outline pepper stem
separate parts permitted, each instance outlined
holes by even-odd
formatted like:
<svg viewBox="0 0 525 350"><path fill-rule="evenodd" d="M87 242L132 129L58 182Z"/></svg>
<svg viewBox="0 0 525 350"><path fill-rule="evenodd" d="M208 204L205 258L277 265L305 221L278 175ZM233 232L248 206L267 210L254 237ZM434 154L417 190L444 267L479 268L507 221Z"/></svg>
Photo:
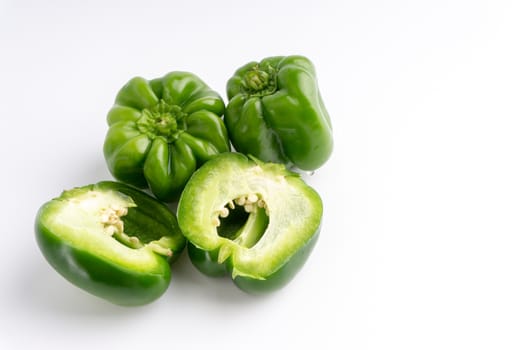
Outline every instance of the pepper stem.
<svg viewBox="0 0 525 350"><path fill-rule="evenodd" d="M142 112L142 116L137 120L136 124L139 131L147 135L151 139L158 137L163 137L168 142L173 142L186 127L185 120L186 115L179 106L166 103L163 99L158 104L152 107L144 109Z"/></svg>
<svg viewBox="0 0 525 350"><path fill-rule="evenodd" d="M258 70L253 70L248 72L244 78L245 87L246 86L252 90L257 91L259 91L265 88L268 84L269 77L268 73L265 72L257 69Z"/></svg>
<svg viewBox="0 0 525 350"><path fill-rule="evenodd" d="M274 68L270 65L266 65L263 67L259 65L256 65L247 72L243 76L241 84L246 93L252 96L262 96L272 94L277 89L276 76L276 72Z"/></svg>

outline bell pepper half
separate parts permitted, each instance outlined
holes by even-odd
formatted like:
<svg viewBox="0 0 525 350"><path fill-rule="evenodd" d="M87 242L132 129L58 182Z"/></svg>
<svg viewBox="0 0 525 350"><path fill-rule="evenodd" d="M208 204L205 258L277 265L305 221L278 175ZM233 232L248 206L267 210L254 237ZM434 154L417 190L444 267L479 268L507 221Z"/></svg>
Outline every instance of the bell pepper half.
<svg viewBox="0 0 525 350"><path fill-rule="evenodd" d="M188 249L189 257L196 268L206 275L213 276L223 276L229 273L237 286L246 292L253 293L273 291L282 287L290 281L302 267L315 244L319 234L323 208L319 195L296 174L286 169L283 164L266 163L239 153L222 153L209 161L196 171L187 184L181 195L177 211L177 215L182 233L189 240Z"/></svg>
<svg viewBox="0 0 525 350"><path fill-rule="evenodd" d="M331 121L321 97L314 67L310 60L302 56L278 56L266 58L259 62L251 62L239 68L227 83L227 94L229 101L226 108L224 120L232 143L236 150L245 154L250 154L264 161L283 163L290 167L294 166L302 170L313 171L325 163L331 155L333 144Z"/></svg>
<svg viewBox="0 0 525 350"><path fill-rule="evenodd" d="M116 304L128 306L141 305L152 302L163 294L169 285L171 277L170 263L179 255L186 245L186 241L180 231L175 215L162 203L150 196L125 184L113 182L102 182L65 191L60 196L44 204L38 211L35 224L36 240L43 255L53 268L70 282L92 294Z"/></svg>
<svg viewBox="0 0 525 350"><path fill-rule="evenodd" d="M160 78L149 81L140 77L132 78L118 93L114 105L107 115L108 130L104 144L104 154L109 170L117 180L142 188L149 187L155 196L164 201L174 201L191 175L200 165L216 154L231 150L226 128L221 117L224 112L224 103L218 93L210 89L200 78L189 72L171 72Z"/></svg>

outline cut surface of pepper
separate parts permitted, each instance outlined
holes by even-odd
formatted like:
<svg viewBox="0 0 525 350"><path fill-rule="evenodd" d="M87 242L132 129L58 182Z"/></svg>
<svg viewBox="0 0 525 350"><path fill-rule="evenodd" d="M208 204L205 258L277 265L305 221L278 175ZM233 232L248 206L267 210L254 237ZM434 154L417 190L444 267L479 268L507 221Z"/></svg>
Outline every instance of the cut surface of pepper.
<svg viewBox="0 0 525 350"><path fill-rule="evenodd" d="M112 182L102 182L95 184L64 191L62 195L44 204L38 212L35 224L37 242L45 258L61 275L74 284L90 293L114 303L122 305L140 305L148 303L160 297L168 287L171 277L170 264L181 252L185 246L185 240L180 232L176 218L164 204L140 191L124 184Z"/></svg>
<svg viewBox="0 0 525 350"><path fill-rule="evenodd" d="M188 251L193 264L202 272L211 276L217 276L230 273L235 283L243 290L254 293L275 290L285 285L300 269L306 260L317 239L320 230L322 214L322 203L319 195L296 174L288 170L281 164L265 163L238 153L222 153L208 162L192 176L181 196L177 213L181 230L189 242Z"/></svg>

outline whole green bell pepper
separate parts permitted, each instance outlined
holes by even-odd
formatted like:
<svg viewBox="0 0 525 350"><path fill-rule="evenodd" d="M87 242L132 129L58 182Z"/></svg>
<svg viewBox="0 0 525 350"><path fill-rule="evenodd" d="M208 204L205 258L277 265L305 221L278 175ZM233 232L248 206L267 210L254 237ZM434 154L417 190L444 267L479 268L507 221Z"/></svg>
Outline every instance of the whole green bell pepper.
<svg viewBox="0 0 525 350"><path fill-rule="evenodd" d="M209 276L222 276L230 272L235 284L244 291L254 293L272 291L282 287L292 279L304 264L316 242L320 230L322 214L322 202L318 194L301 179L297 174L287 170L283 164L265 163L238 153L223 153L210 160L194 173L181 194L177 215L182 233L189 240L188 249L190 260L200 271Z"/></svg>
<svg viewBox="0 0 525 350"><path fill-rule="evenodd" d="M318 168L327 161L331 154L333 146L331 121L321 97L313 64L304 56L279 56L266 58L259 62L251 62L239 68L227 83L227 94L229 102L226 108L224 120L233 145L237 151L246 154L251 154L264 161L278 162L304 170L312 171Z"/></svg>
<svg viewBox="0 0 525 350"><path fill-rule="evenodd" d="M150 196L125 184L112 182L101 182L96 184L64 191L60 196L44 204L38 212L35 224L36 239L41 251L48 262L68 281L94 295L116 304L129 306L146 304L160 297L169 285L171 277L170 263L178 256L185 247L186 241L180 232L175 215L162 203Z"/></svg>
<svg viewBox="0 0 525 350"><path fill-rule="evenodd" d="M230 150L228 134L221 117L224 112L224 103L218 93L210 89L200 78L189 72L171 72L160 78L149 81L139 77L132 78L118 93L115 104L108 114L107 119L109 126L104 145L104 154L110 171L116 179L141 188L149 187L155 196L164 201L174 201L192 173L203 163L216 154Z"/></svg>

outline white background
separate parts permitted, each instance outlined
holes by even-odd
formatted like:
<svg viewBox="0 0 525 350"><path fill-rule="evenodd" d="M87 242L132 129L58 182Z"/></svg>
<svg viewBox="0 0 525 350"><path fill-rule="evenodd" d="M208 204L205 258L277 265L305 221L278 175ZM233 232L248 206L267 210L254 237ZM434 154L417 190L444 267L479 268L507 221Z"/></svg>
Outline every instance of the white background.
<svg viewBox="0 0 525 350"><path fill-rule="evenodd" d="M0 185L1 248L0 349L144 349L149 345L165 349L294 349L298 348L349 349L525 349L525 7L523 0L350 1L197 1L187 2L90 1L77 4L67 1L0 1ZM227 279L214 281L199 274L184 255L174 264L172 284L164 296L153 304L138 308L121 308L95 298L69 284L46 263L35 242L32 224L38 207L67 188L110 179L101 150L106 131L105 116L119 88L132 76L155 78L175 69L194 72L225 97L225 83L237 67L269 55L306 54L316 65L320 87L334 126L335 150L328 163L306 180L320 192L325 204L324 226L317 246L301 273L283 290L261 298L243 294Z"/></svg>

